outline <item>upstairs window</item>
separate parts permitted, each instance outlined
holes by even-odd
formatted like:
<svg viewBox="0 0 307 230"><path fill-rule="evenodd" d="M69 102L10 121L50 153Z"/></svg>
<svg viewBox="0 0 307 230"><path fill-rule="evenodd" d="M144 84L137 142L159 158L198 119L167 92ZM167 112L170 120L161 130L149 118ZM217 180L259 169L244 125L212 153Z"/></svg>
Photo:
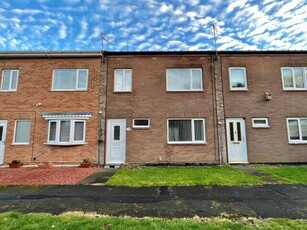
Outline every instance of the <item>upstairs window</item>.
<svg viewBox="0 0 307 230"><path fill-rule="evenodd" d="M229 67L229 72L230 90L233 91L238 91L242 90L243 91L247 90L247 83L246 72L246 68L244 67L231 67L230 69Z"/></svg>
<svg viewBox="0 0 307 230"><path fill-rule="evenodd" d="M55 69L53 72L53 83L52 90L57 91L78 91L87 90L88 86L88 70L86 69Z"/></svg>
<svg viewBox="0 0 307 230"><path fill-rule="evenodd" d="M202 91L203 89L202 76L202 69L198 68L192 69L186 68L183 68L179 69L167 69L166 71L167 83L167 91Z"/></svg>
<svg viewBox="0 0 307 230"><path fill-rule="evenodd" d="M117 92L131 92L132 90L132 69L115 69L114 86L114 91Z"/></svg>
<svg viewBox="0 0 307 230"><path fill-rule="evenodd" d="M286 90L307 90L307 68L297 67L293 68L287 67L283 68L281 68L282 75L283 89Z"/></svg>
<svg viewBox="0 0 307 230"><path fill-rule="evenodd" d="M307 145L307 118L287 118L288 132L289 143L294 143L292 144L301 143L306 143Z"/></svg>
<svg viewBox="0 0 307 230"><path fill-rule="evenodd" d="M18 79L19 71L17 70L3 70L2 74L1 87L1 91L5 91L10 92L17 91Z"/></svg>
<svg viewBox="0 0 307 230"><path fill-rule="evenodd" d="M205 130L205 120L203 119L169 119L168 122L168 143L171 144L202 144L206 143Z"/></svg>

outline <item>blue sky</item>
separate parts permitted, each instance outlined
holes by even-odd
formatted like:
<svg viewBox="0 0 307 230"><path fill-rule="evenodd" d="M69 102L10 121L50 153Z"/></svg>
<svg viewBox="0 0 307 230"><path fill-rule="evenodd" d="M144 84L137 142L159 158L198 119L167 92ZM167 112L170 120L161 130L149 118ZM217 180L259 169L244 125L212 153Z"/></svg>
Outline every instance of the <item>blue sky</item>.
<svg viewBox="0 0 307 230"><path fill-rule="evenodd" d="M174 0L163 1L156 0L0 0L0 50L101 50L101 32L107 34L108 40L104 42L104 49L110 51L177 50L214 50L214 41L212 24L216 24L217 44L218 50L307 50L307 5L306 0Z"/></svg>

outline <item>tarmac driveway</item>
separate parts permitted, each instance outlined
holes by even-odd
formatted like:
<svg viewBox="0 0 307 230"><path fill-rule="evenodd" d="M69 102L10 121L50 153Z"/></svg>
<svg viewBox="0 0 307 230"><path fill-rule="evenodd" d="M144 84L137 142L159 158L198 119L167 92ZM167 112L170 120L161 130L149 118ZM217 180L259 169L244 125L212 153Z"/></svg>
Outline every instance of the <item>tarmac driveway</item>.
<svg viewBox="0 0 307 230"><path fill-rule="evenodd" d="M95 212L99 214L105 214L117 216L124 215L141 217L148 216L175 218L199 216L204 217L227 215L238 217L245 216L267 218L278 218L307 219L307 186L301 185L274 185L252 186L201 186L179 187L145 187L137 188L87 185L72 185L68 186L8 186L0 187L0 212L13 211L17 211L26 213L39 212L45 212L55 214L72 211Z"/></svg>

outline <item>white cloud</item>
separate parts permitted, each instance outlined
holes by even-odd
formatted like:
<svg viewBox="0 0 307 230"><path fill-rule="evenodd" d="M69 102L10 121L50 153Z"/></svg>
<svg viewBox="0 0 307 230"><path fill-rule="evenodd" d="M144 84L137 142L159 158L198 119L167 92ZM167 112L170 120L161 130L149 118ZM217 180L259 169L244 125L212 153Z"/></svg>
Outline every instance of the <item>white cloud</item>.
<svg viewBox="0 0 307 230"><path fill-rule="evenodd" d="M287 12L288 12L299 5L302 1L300 0L292 0L290 1L279 9L279 10L276 14L277 17L281 17L282 16Z"/></svg>
<svg viewBox="0 0 307 230"><path fill-rule="evenodd" d="M15 14L33 14L31 15L35 14L39 14L43 12L42 11L34 9L14 9L10 11Z"/></svg>
<svg viewBox="0 0 307 230"><path fill-rule="evenodd" d="M65 25L61 25L59 31L59 38L61 39L65 39L67 36L67 30L66 32L67 28Z"/></svg>
<svg viewBox="0 0 307 230"><path fill-rule="evenodd" d="M80 23L80 32L77 38L78 40L82 40L82 39L86 38L88 29L88 23L86 19L84 18L83 18Z"/></svg>
<svg viewBox="0 0 307 230"><path fill-rule="evenodd" d="M238 8L242 8L247 2L249 0L232 0L228 6L226 10L227 13L229 13L233 11L234 9L238 7Z"/></svg>
<svg viewBox="0 0 307 230"><path fill-rule="evenodd" d="M162 14L170 12L174 11L173 10L173 6L171 4L167 4L163 2L158 11L158 12Z"/></svg>

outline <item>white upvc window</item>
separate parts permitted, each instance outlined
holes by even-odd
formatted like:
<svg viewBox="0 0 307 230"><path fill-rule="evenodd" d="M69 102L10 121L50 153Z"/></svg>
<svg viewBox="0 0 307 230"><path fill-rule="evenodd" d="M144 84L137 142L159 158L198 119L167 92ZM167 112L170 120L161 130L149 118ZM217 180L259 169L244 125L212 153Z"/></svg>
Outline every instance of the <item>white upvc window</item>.
<svg viewBox="0 0 307 230"><path fill-rule="evenodd" d="M205 144L206 142L205 127L205 119L196 118L194 119L184 119L170 118L167 122L168 143L171 144Z"/></svg>
<svg viewBox="0 0 307 230"><path fill-rule="evenodd" d="M307 144L307 117L305 118L287 118L288 136L289 143L295 144L299 144L302 143Z"/></svg>
<svg viewBox="0 0 307 230"><path fill-rule="evenodd" d="M246 68L244 67L230 67L229 70L229 74L230 90L233 91L244 91L248 90L247 85Z"/></svg>
<svg viewBox="0 0 307 230"><path fill-rule="evenodd" d="M132 90L132 69L115 69L114 74L114 92L131 92Z"/></svg>
<svg viewBox="0 0 307 230"><path fill-rule="evenodd" d="M283 88L285 91L288 90L307 90L307 67L283 67L282 69L281 67L282 78Z"/></svg>
<svg viewBox="0 0 307 230"><path fill-rule="evenodd" d="M252 127L255 128L269 128L269 122L268 118L252 118Z"/></svg>
<svg viewBox="0 0 307 230"><path fill-rule="evenodd" d="M88 89L88 69L54 69L53 72L53 77L52 90L55 91L83 91Z"/></svg>
<svg viewBox="0 0 307 230"><path fill-rule="evenodd" d="M86 121L84 120L68 120L62 119L64 120L49 120L48 135L48 137L47 144L56 145L74 145L85 144L85 139Z"/></svg>
<svg viewBox="0 0 307 230"><path fill-rule="evenodd" d="M150 126L150 119L148 118L136 118L134 119L133 120L133 128L142 128L140 129L149 128Z"/></svg>
<svg viewBox="0 0 307 230"><path fill-rule="evenodd" d="M31 125L31 121L29 120L16 120L15 123L15 127L14 140L13 144L16 145L28 145L30 141L30 135Z"/></svg>
<svg viewBox="0 0 307 230"><path fill-rule="evenodd" d="M200 68L168 68L170 69L166 69L166 79L167 91L201 91L203 90L202 73L202 69Z"/></svg>
<svg viewBox="0 0 307 230"><path fill-rule="evenodd" d="M17 91L18 79L19 74L19 70L3 70L2 73L1 87L1 91L8 92L12 92Z"/></svg>

